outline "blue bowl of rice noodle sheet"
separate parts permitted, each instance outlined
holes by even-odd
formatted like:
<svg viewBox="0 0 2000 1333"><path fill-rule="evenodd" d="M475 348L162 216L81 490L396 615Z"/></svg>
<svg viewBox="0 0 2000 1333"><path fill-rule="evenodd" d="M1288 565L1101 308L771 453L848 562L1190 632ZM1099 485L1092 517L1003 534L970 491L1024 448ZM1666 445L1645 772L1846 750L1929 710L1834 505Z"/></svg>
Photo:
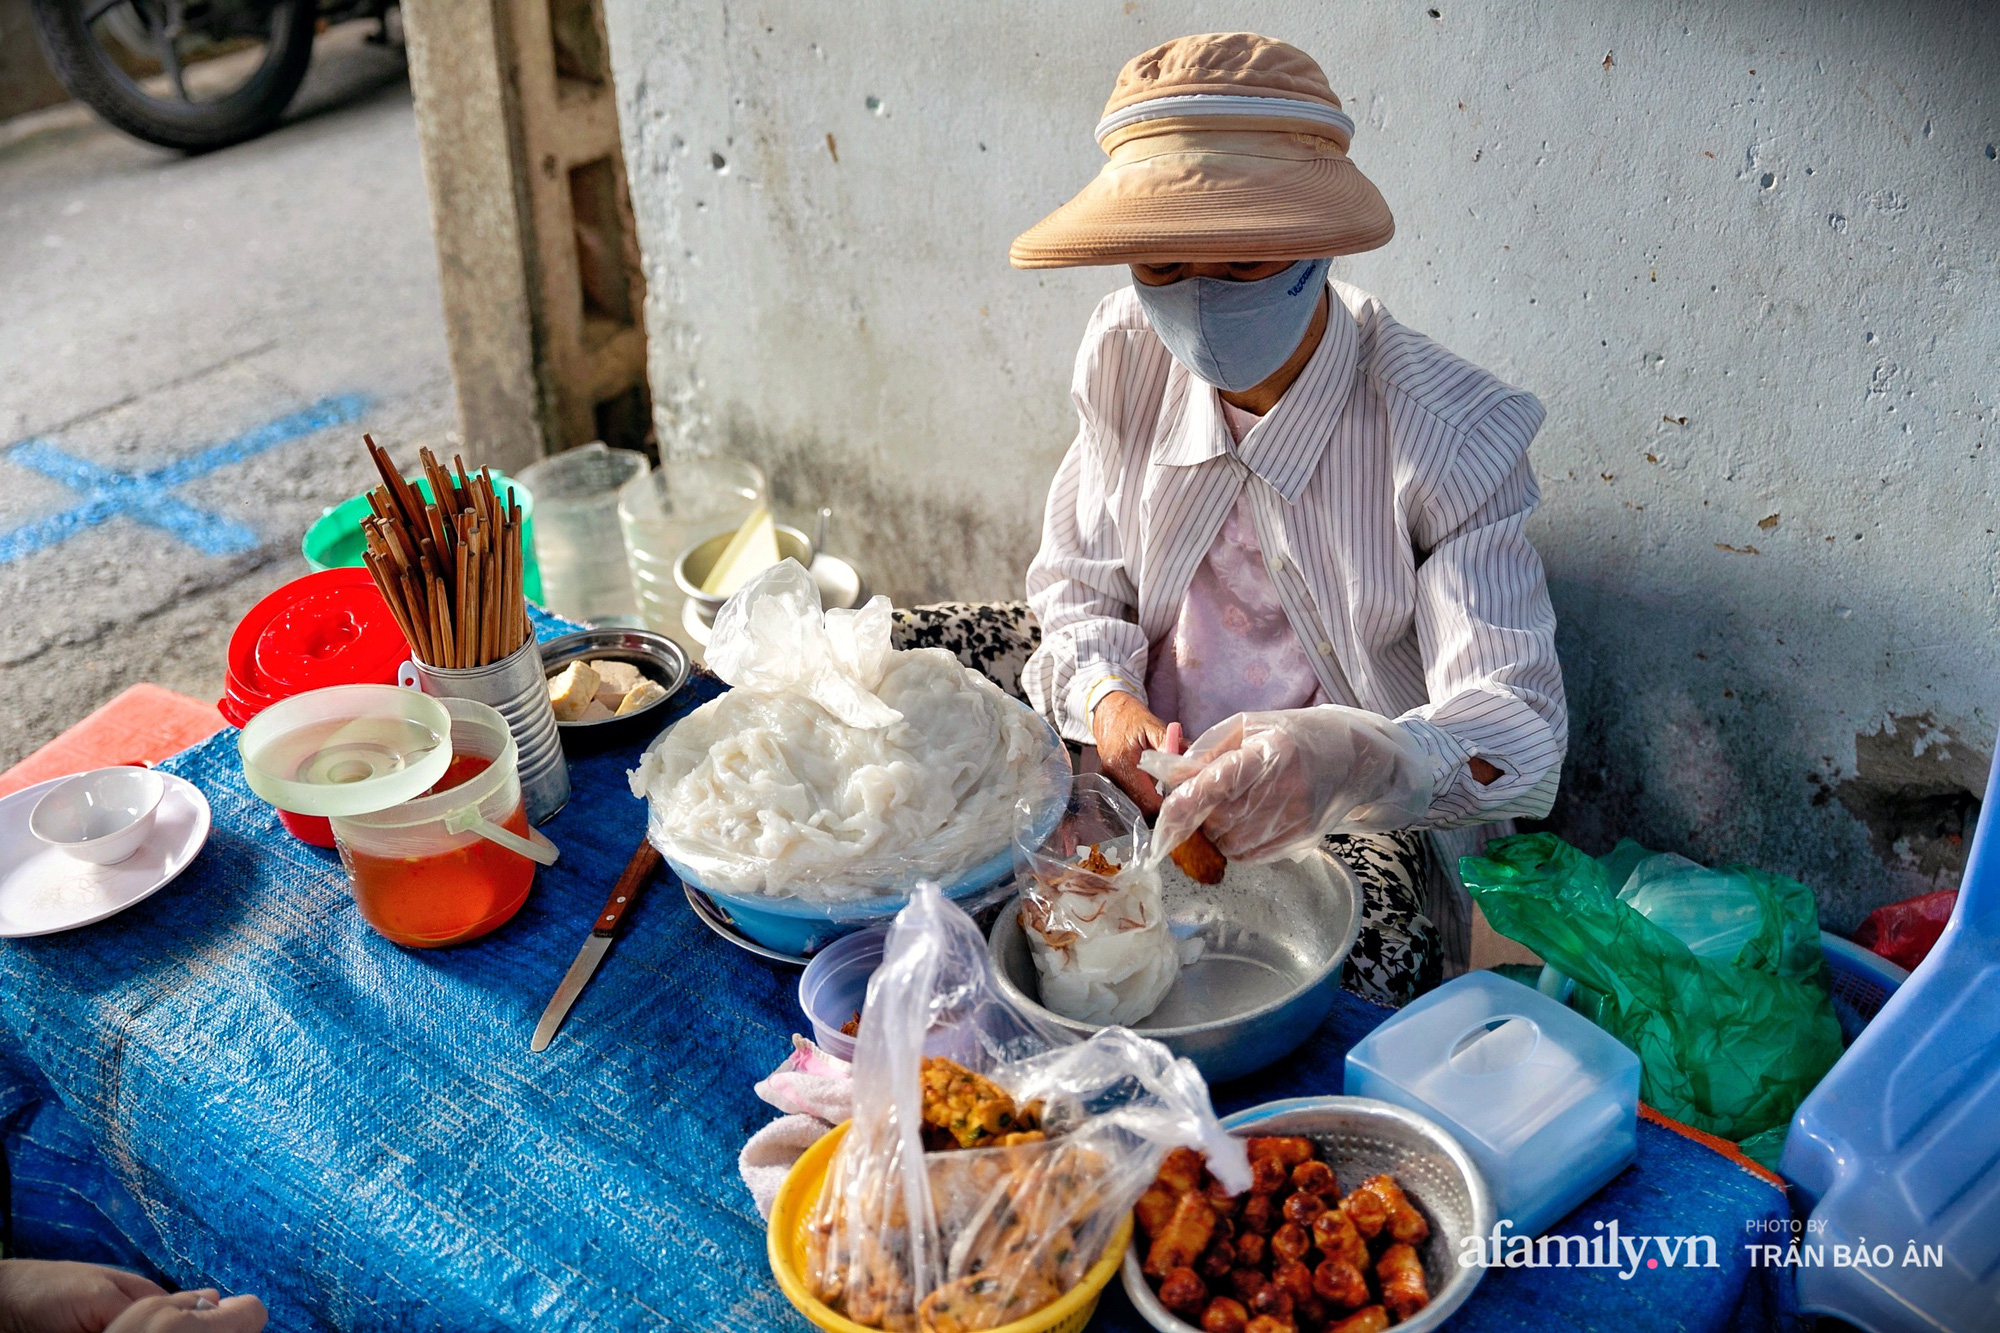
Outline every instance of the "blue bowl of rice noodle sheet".
<svg viewBox="0 0 2000 1333"><path fill-rule="evenodd" d="M721 890L709 884L681 858L663 849L664 860L684 883L708 896L743 936L766 948L803 960L844 935L888 920L905 906L920 876L867 897L832 902ZM998 831L994 853L967 869L939 880L944 896L971 911L1008 895L1015 872L1012 823ZM1047 722L1016 701L1009 701L1030 712L1046 733L1050 749L1031 803L1037 843L1053 833L1067 807L1072 767L1068 750Z"/></svg>

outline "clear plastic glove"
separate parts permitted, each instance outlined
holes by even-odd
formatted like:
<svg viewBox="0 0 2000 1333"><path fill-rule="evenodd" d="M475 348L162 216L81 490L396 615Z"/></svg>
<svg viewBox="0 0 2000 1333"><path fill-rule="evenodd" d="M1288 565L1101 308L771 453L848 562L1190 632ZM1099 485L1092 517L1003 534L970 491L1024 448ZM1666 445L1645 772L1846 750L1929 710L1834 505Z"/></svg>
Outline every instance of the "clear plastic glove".
<svg viewBox="0 0 2000 1333"><path fill-rule="evenodd" d="M1430 758L1413 737L1384 717L1358 709L1327 705L1305 709L1239 714L1211 727L1183 757L1154 750L1140 756L1140 767L1170 788L1155 825L1154 856L1203 828L1227 858L1249 862L1273 861L1304 850L1329 833L1374 832L1406 828L1421 822L1434 796Z"/></svg>

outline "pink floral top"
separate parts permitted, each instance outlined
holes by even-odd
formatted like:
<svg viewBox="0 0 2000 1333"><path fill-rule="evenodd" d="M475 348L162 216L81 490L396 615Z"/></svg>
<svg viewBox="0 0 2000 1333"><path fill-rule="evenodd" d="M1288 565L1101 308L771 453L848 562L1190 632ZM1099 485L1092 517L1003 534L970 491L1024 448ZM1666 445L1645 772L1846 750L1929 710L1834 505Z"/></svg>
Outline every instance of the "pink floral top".
<svg viewBox="0 0 2000 1333"><path fill-rule="evenodd" d="M1146 683L1150 711L1167 722L1180 721L1190 744L1207 729L1239 712L1297 709L1327 702L1306 653L1287 619L1259 547L1248 492L1241 494L1189 585L1171 632L1151 647ZM1260 417L1223 402L1224 419L1237 444Z"/></svg>

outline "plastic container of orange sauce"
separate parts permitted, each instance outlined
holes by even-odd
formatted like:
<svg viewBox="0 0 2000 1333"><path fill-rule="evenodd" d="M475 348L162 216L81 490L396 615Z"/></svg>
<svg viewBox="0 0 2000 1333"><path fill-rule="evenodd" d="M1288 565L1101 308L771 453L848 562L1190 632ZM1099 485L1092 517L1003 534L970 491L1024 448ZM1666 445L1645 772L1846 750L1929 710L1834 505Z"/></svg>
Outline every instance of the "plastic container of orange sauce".
<svg viewBox="0 0 2000 1333"><path fill-rule="evenodd" d="M513 737L500 712L477 701L435 698L397 687L352 686L312 692L275 705L246 726L240 746L251 787L285 808L328 815L359 912L380 934L402 946L428 948L464 943L493 931L517 914L528 896L537 865L554 863L557 849L527 823Z"/></svg>

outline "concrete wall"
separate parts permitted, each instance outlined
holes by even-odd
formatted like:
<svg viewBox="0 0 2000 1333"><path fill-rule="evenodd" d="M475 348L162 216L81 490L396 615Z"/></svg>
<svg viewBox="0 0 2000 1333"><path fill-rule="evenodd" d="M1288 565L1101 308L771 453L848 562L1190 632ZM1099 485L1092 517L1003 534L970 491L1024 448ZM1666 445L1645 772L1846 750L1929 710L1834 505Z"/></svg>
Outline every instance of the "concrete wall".
<svg viewBox="0 0 2000 1333"><path fill-rule="evenodd" d="M1314 52L1360 123L1353 154L1397 210L1397 240L1336 270L1381 295L1401 318L1540 395L1550 412L1533 457L1547 496L1535 526L1559 613L1575 737L1555 827L1597 851L1620 833L1709 860L1748 860L1809 879L1843 929L1874 903L1955 880L2000 716L2000 545L1988 446L2000 440L2000 25L1993 5L1530 3L1018 3L1001 5L607 0L607 22L647 276L652 388L667 448L740 452L764 462L786 498L840 509L839 541L897 598L1018 595L1046 483L1075 426L1065 392L1077 334L1117 270L1024 274L1006 266L1007 241L1087 180L1102 160L1089 133L1122 60L1170 36L1226 25L1258 28Z"/></svg>

